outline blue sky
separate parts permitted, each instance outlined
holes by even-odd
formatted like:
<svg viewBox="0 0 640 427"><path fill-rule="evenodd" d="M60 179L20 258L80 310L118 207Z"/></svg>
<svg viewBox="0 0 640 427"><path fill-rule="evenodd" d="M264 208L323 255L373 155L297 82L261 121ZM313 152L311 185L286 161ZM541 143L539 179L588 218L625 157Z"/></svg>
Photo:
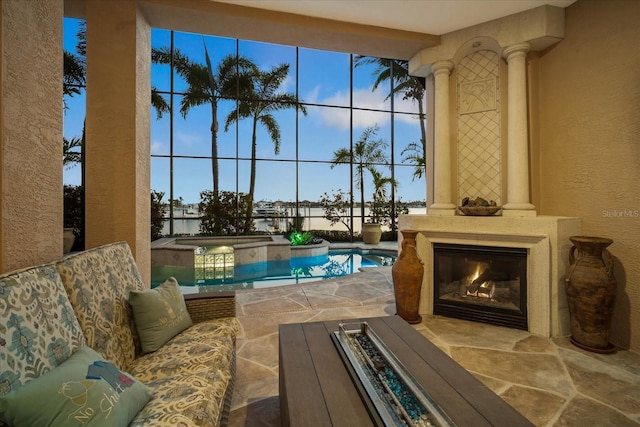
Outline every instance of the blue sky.
<svg viewBox="0 0 640 427"><path fill-rule="evenodd" d="M179 33L175 33L175 47L194 61L205 63L203 40L214 68L224 56L236 53L236 42L239 53L248 57L261 69L267 70L282 63L290 64L289 76L280 89L285 92L298 94L301 101L332 106L308 106L308 116L299 115L297 127L298 149L296 154L296 114L294 110L283 110L274 114L281 130L280 155L275 155L272 141L262 127L258 131L258 158L266 160L258 162L257 173L256 199L295 201L296 193L300 200L318 200L322 193L340 189L349 191L349 166L339 165L332 169L329 164L318 162L331 160L336 149L349 148L352 122L354 142L358 139L366 127L375 125L379 127L378 137L391 144L391 114L375 111L355 110L352 117L348 109L333 106L349 107L350 101L349 54L300 48L296 65L296 48L256 42ZM173 165L174 174L173 193L175 198L182 197L185 202L199 202L199 191L212 189L211 152L211 105L205 105L192 108L185 119L178 113L180 97L175 95L174 136L173 155L178 156L195 156L199 158L175 158ZM221 190L249 192L249 161L234 158L250 158L251 122L246 120L231 128L224 133L224 119L234 106L232 101L220 101L218 117L220 128L218 138ZM165 192L165 202L170 193L170 159L158 156L170 154L170 116L166 115L158 121L153 110L151 116L151 189ZM394 155L396 164L400 163L402 149L410 142L418 142L420 137L416 104L395 98L395 110L415 114L396 114L393 129L396 145L392 153L389 148L388 156ZM389 92L388 86L372 92L373 71L372 67L356 67L353 72L353 106L369 109L389 109L391 100L384 100ZM412 182L413 167L399 165L394 174L399 184L397 194L404 200L422 200L426 197L424 179ZM64 133L67 138L81 135L85 106L84 95L67 98L68 109L65 114ZM151 71L152 85L161 91L170 91L169 66L153 64ZM74 52L78 20L64 19L64 49ZM152 30L153 47L170 46L170 31ZM65 170L65 183L80 184L80 167ZM186 83L178 76L174 77L174 92L186 89ZM373 189L367 178L364 192L368 200ZM312 163L299 163L297 187L295 156L300 160L308 160ZM390 170L383 168L387 176Z"/></svg>

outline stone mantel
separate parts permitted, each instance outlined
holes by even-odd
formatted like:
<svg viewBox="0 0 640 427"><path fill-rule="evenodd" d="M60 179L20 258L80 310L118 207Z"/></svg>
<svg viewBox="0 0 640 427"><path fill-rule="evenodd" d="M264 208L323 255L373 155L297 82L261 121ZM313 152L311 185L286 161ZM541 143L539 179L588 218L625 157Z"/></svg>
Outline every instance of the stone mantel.
<svg viewBox="0 0 640 427"><path fill-rule="evenodd" d="M485 217L456 216L402 215L399 219L399 229L414 229L420 232L417 239L417 252L424 264L424 272L420 306L420 314L433 314L434 291L433 264L433 243L441 243L524 248L528 250L527 273L527 304L529 331L533 334L546 337L568 335L570 331L568 310L564 288L564 273L569 264L569 252L572 245L568 236L581 234L581 220L577 218L550 216L518 217L489 216Z"/></svg>

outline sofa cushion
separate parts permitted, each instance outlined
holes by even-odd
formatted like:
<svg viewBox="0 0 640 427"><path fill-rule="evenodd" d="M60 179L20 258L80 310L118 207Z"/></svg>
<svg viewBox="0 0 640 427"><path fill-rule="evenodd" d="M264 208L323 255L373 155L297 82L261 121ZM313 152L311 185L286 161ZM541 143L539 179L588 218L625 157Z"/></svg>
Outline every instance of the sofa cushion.
<svg viewBox="0 0 640 427"><path fill-rule="evenodd" d="M147 353L155 351L176 335L192 325L192 321L187 309L180 287L176 279L171 277L156 288L139 291L131 291L129 301L132 309L137 331L143 352Z"/></svg>
<svg viewBox="0 0 640 427"><path fill-rule="evenodd" d="M0 397L22 386L62 363L79 347L85 344L85 340L54 264L28 268L0 276L0 351Z"/></svg>
<svg viewBox="0 0 640 427"><path fill-rule="evenodd" d="M132 426L144 425L163 426L186 425L220 425L220 420L228 411L235 373L235 340L239 325L235 318L224 318L199 323L187 329L169 341L155 352L144 355L135 360L130 372L154 390L154 397L133 422Z"/></svg>
<svg viewBox="0 0 640 427"><path fill-rule="evenodd" d="M142 409L131 423L130 427L152 426L157 427L192 426L219 426L222 413L222 403L224 399L227 386L230 380L230 373L216 372L217 377L213 384L217 385L212 387L212 382L204 379L200 375L182 374L162 378L151 382L146 385L153 391L153 399Z"/></svg>
<svg viewBox="0 0 640 427"><path fill-rule="evenodd" d="M117 242L68 256L57 263L57 267L68 295L88 344L92 348L120 369L126 370L137 355L135 327L130 307L127 301L130 292L145 289L134 259L126 242Z"/></svg>
<svg viewBox="0 0 640 427"><path fill-rule="evenodd" d="M16 390L0 398L0 418L10 425L21 426L29 426L46 425L52 427L82 426L87 427L110 426L125 426L132 420L151 398L151 392L146 386L106 361L93 350L88 347L80 347L72 356L52 370ZM36 401L38 410L33 410Z"/></svg>
<svg viewBox="0 0 640 427"><path fill-rule="evenodd" d="M172 339L154 353L144 355L135 360L129 371L142 381L146 383L159 379L180 374L198 374L205 377L208 372L223 371L230 371L235 353L235 340L238 329L238 321L234 318L224 318L200 323L189 328Z"/></svg>

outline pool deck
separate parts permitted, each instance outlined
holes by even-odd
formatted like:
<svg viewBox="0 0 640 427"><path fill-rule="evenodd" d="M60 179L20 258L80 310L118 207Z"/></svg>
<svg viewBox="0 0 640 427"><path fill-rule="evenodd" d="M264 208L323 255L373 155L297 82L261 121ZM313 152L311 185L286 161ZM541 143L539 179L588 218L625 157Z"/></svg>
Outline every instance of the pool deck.
<svg viewBox="0 0 640 427"><path fill-rule="evenodd" d="M579 349L571 344L568 337L545 338L534 336L525 331L436 316L423 316L423 323L413 326L537 426L640 426L640 355L622 349L611 355L600 355ZM229 425L233 427L280 426L278 391L278 324L395 315L395 306L391 267L366 268L359 273L335 279L279 287L237 291L237 314L241 327L237 344L237 376ZM373 248L397 249L396 242L383 242Z"/></svg>

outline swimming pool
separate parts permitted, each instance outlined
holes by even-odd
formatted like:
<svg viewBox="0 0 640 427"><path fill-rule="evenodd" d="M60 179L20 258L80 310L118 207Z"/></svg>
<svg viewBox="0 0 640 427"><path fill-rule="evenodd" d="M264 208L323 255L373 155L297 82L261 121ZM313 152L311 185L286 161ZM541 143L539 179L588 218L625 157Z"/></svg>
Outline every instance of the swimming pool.
<svg viewBox="0 0 640 427"><path fill-rule="evenodd" d="M367 268L393 265L397 256L391 252L350 249L348 250L331 250L325 255L305 257L295 257L288 260L263 262L237 266L229 265L213 270L206 271L192 267L172 266L160 266L152 267L151 275L152 287L160 284L167 278L172 276L176 278L180 284L184 293L194 293L212 291L256 289L278 286L297 284L340 277L358 272L360 268Z"/></svg>

